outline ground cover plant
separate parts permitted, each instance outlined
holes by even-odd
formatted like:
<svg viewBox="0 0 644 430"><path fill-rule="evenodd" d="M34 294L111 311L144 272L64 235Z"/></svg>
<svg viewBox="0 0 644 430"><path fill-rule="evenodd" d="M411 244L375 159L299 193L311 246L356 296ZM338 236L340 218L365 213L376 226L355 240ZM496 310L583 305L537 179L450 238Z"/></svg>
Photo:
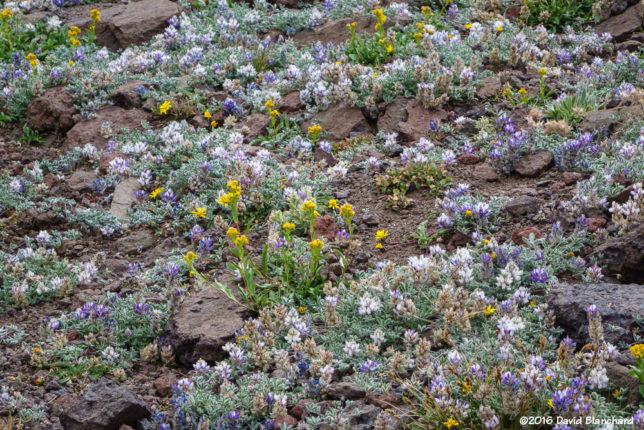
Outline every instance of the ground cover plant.
<svg viewBox="0 0 644 430"><path fill-rule="evenodd" d="M132 2L34 0L2 3L0 17L0 423L2 429L498 429L644 429L644 270L644 72L641 3L630 1L503 0L382 2L376 0L274 1L143 0Z"/></svg>

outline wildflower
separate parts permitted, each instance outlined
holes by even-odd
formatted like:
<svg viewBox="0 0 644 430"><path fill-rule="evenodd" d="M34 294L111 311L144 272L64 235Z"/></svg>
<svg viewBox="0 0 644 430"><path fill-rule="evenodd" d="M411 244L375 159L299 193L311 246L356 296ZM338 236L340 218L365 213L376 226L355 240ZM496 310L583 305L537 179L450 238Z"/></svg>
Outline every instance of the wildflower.
<svg viewBox="0 0 644 430"><path fill-rule="evenodd" d="M490 305L488 305L484 312L485 314L486 315L490 315L492 314L497 310L494 308Z"/></svg>
<svg viewBox="0 0 644 430"><path fill-rule="evenodd" d="M304 315L306 312L306 308L302 306L298 308L298 313L299 311L300 315Z"/></svg>
<svg viewBox="0 0 644 430"><path fill-rule="evenodd" d="M1 12L0 13L0 19L7 20L8 20L13 16L13 12L12 10L7 8Z"/></svg>
<svg viewBox="0 0 644 430"><path fill-rule="evenodd" d="M316 124L308 127L308 133L315 141L317 138L317 137L322 130L321 126L320 126Z"/></svg>
<svg viewBox="0 0 644 430"><path fill-rule="evenodd" d="M92 9L90 12L90 16L91 18L94 23L95 24L100 21L101 17L101 13L100 11L96 9Z"/></svg>
<svg viewBox="0 0 644 430"><path fill-rule="evenodd" d="M338 202L334 199L330 199L329 202L328 207L333 210L338 210L340 206L339 206Z"/></svg>
<svg viewBox="0 0 644 430"><path fill-rule="evenodd" d="M230 202L231 202L232 196L230 193L226 193L228 194L223 194L219 197L218 202L218 204L228 207Z"/></svg>
<svg viewBox="0 0 644 430"><path fill-rule="evenodd" d="M387 53L392 53L394 49L392 45L390 45L392 44L388 45L386 49Z"/></svg>
<svg viewBox="0 0 644 430"><path fill-rule="evenodd" d="M240 233L236 228L232 227L230 227L227 231L226 233L229 238L234 241L234 240Z"/></svg>
<svg viewBox="0 0 644 430"><path fill-rule="evenodd" d="M364 362L363 362L360 367L360 371L363 373L371 373L375 371L377 369L378 365L374 360L368 360Z"/></svg>
<svg viewBox="0 0 644 430"><path fill-rule="evenodd" d="M539 283L543 283L547 282L549 278L548 277L546 272L545 269L541 268L536 268L530 272L530 278L532 282Z"/></svg>
<svg viewBox="0 0 644 430"><path fill-rule="evenodd" d="M191 214L198 218L205 218L206 216L206 208L195 208L195 210L191 211Z"/></svg>
<svg viewBox="0 0 644 430"><path fill-rule="evenodd" d="M465 28L466 30L470 30L472 28L472 24L471 23L467 23L466 25L465 23Z"/></svg>
<svg viewBox="0 0 644 430"><path fill-rule="evenodd" d="M467 217L471 217L472 215L472 210L467 210L466 209L465 214Z"/></svg>
<svg viewBox="0 0 644 430"><path fill-rule="evenodd" d="M204 113L204 117L207 119L210 119L212 116L210 112L208 111L210 110L206 110Z"/></svg>
<svg viewBox="0 0 644 430"><path fill-rule="evenodd" d="M518 91L519 94L523 96L523 94L524 96L527 92L525 88L520 88Z"/></svg>
<svg viewBox="0 0 644 430"><path fill-rule="evenodd" d="M296 228L295 224L290 222L287 222L282 225L283 230L288 234Z"/></svg>
<svg viewBox="0 0 644 430"><path fill-rule="evenodd" d="M644 358L644 344L638 344L631 346L629 350L632 355L637 359L641 359Z"/></svg>
<svg viewBox="0 0 644 430"><path fill-rule="evenodd" d="M186 263L191 266L198 257L194 252L190 251L183 257L183 258Z"/></svg>
<svg viewBox="0 0 644 430"><path fill-rule="evenodd" d="M307 201L302 204L301 209L304 211L311 212L315 211L316 207L317 207L315 203L311 201Z"/></svg>
<svg viewBox="0 0 644 430"><path fill-rule="evenodd" d="M234 240L234 244L239 248L241 248L249 243L247 236L243 235L238 235Z"/></svg>
<svg viewBox="0 0 644 430"><path fill-rule="evenodd" d="M350 218L354 215L355 215L354 208L351 204L347 203L346 203L340 207L340 215L346 219L347 218L351 219Z"/></svg>
<svg viewBox="0 0 644 430"><path fill-rule="evenodd" d="M266 101L265 106L269 111L273 109L275 105L274 106L274 102L270 99Z"/></svg>
<svg viewBox="0 0 644 430"><path fill-rule="evenodd" d="M538 70L538 74L542 77L546 75L547 74L547 70L546 68L542 68Z"/></svg>
<svg viewBox="0 0 644 430"><path fill-rule="evenodd" d="M382 249L384 248L382 244L383 243L378 242L375 246L376 249Z"/></svg>
<svg viewBox="0 0 644 430"><path fill-rule="evenodd" d="M218 124L219 123L215 120L211 121L210 125L214 128L216 128Z"/></svg>
<svg viewBox="0 0 644 430"><path fill-rule="evenodd" d="M309 245L310 248L315 251L319 251L324 245L324 244L325 243L318 239L315 240L310 242Z"/></svg>
<svg viewBox="0 0 644 430"><path fill-rule="evenodd" d="M450 429L453 427L458 427L459 425L459 423L452 418L449 418L447 421L443 422L443 426L444 424L446 428Z"/></svg>
<svg viewBox="0 0 644 430"><path fill-rule="evenodd" d="M159 113L163 115L167 114L167 113L172 106L172 104L168 101L164 101L164 103L159 106Z"/></svg>
<svg viewBox="0 0 644 430"><path fill-rule="evenodd" d="M378 230L376 233L375 237L377 241L381 241L385 239L388 235L390 233L386 230Z"/></svg>
<svg viewBox="0 0 644 430"><path fill-rule="evenodd" d="M149 194L150 199L155 199L163 190L161 188L157 188Z"/></svg>

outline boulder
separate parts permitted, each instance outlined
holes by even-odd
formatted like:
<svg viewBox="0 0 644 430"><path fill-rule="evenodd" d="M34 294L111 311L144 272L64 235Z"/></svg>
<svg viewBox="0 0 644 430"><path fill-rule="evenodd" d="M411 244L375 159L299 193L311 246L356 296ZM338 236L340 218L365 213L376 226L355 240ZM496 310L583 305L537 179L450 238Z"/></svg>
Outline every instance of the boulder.
<svg viewBox="0 0 644 430"><path fill-rule="evenodd" d="M155 35L164 31L168 25L167 21L180 12L179 4L166 0L141 0L115 6L102 13L102 19L96 26L96 44L115 50L135 44L140 44L148 41Z"/></svg>
<svg viewBox="0 0 644 430"><path fill-rule="evenodd" d="M484 180L487 182L494 182L498 180L498 175L494 169L488 164L480 164L475 167L473 171L473 176Z"/></svg>
<svg viewBox="0 0 644 430"><path fill-rule="evenodd" d="M313 43L320 42L325 45L328 43L339 44L347 41L350 37L350 33L346 26L354 22L357 24L355 29L356 33L368 33L373 34L376 21L375 17L369 16L370 17L347 18L335 20L326 23L313 29L307 29L299 32L292 36L294 41L301 45L307 45Z"/></svg>
<svg viewBox="0 0 644 430"><path fill-rule="evenodd" d="M608 270L608 273L620 275L623 282L636 282L640 283L644 281L644 223L632 229L621 236L611 238L596 246L590 257L596 259L597 264Z"/></svg>
<svg viewBox="0 0 644 430"><path fill-rule="evenodd" d="M133 232L128 235L118 239L115 244L115 249L124 254L129 255L133 255L141 253L153 247L155 243L155 239L153 233L146 229Z"/></svg>
<svg viewBox="0 0 644 430"><path fill-rule="evenodd" d="M75 124L74 117L76 111L73 105L73 100L71 94L62 86L47 89L42 95L31 100L27 108L26 114L27 123L30 128L41 132L56 131L63 133L70 129Z"/></svg>
<svg viewBox="0 0 644 430"><path fill-rule="evenodd" d="M141 94L147 89L148 85L146 82L140 81L130 81L115 88L110 94L112 102L117 106L127 109L134 108L141 108L143 104L143 100Z"/></svg>
<svg viewBox="0 0 644 430"><path fill-rule="evenodd" d="M136 198L135 193L140 187L138 180L130 177L122 181L115 187L110 208L110 211L113 216L120 219L128 218L127 210L136 202Z"/></svg>
<svg viewBox="0 0 644 430"><path fill-rule="evenodd" d="M245 133L244 142L249 143L262 135L266 134L268 129L271 125L271 119L269 115L260 113L255 113L246 117L240 124L240 129Z"/></svg>
<svg viewBox="0 0 644 430"><path fill-rule="evenodd" d="M316 113L311 119L303 124L303 130L305 133L310 125L317 124L322 127L322 133L329 133L332 140L341 140L350 137L351 133L359 133L363 134L370 133L371 129L360 108L359 108L342 103L333 105L325 111Z"/></svg>
<svg viewBox="0 0 644 430"><path fill-rule="evenodd" d="M536 198L524 195L513 199L505 205L505 210L512 215L516 217L523 216L530 214L536 213L539 209L542 203L542 201Z"/></svg>
<svg viewBox="0 0 644 430"><path fill-rule="evenodd" d="M300 91L294 91L284 96L281 101L279 107L279 111L282 113L290 113L298 111L302 109L304 105L300 98Z"/></svg>
<svg viewBox="0 0 644 430"><path fill-rule="evenodd" d="M482 80L482 86L477 89L476 92L477 96L481 99L488 99L498 95L501 90L501 83L498 78L494 77L487 77Z"/></svg>
<svg viewBox="0 0 644 430"><path fill-rule="evenodd" d="M206 287L189 296L179 307L176 314L172 315L166 327L166 338L173 346L179 362L186 366L190 366L200 359L215 362L228 356L222 348L226 343L234 341L236 332L243 328L246 309L228 298L214 287Z"/></svg>
<svg viewBox="0 0 644 430"><path fill-rule="evenodd" d="M588 132L595 132L600 131L611 132L612 129L626 125L630 125L632 121L644 117L644 104L635 104L637 105L624 106L608 109L593 111L589 112L579 126L581 130Z"/></svg>
<svg viewBox="0 0 644 430"><path fill-rule="evenodd" d="M80 170L75 172L68 178L66 182L69 188L74 191L83 192L91 191L94 185L94 181L98 179L98 177L93 171Z"/></svg>
<svg viewBox="0 0 644 430"><path fill-rule="evenodd" d="M355 400L363 398L366 396L366 390L356 384L351 382L342 381L340 382L334 382L329 384L326 388L327 397L332 400Z"/></svg>
<svg viewBox="0 0 644 430"><path fill-rule="evenodd" d="M644 2L641 1L636 4L628 8L621 14L614 16L595 26L595 31L600 34L605 33L610 33L614 41L621 42L627 39L634 32L642 28L644 21Z"/></svg>
<svg viewBox="0 0 644 430"><path fill-rule="evenodd" d="M88 429L99 430L111 430L116 429L123 425L136 425L138 420L148 417L150 413L148 406L125 386L120 386L107 379L101 379L100 381L85 388L80 399L75 403L61 412L60 420L65 430L84 430Z"/></svg>
<svg viewBox="0 0 644 430"><path fill-rule="evenodd" d="M139 109L131 109L127 110L117 106L108 106L98 110L96 118L80 122L74 125L67 133L65 141L65 149L72 149L75 147L81 147L88 143L93 145L100 149L104 148L107 144L108 140L102 135L101 130L103 123L109 122L113 133L118 133L124 128L132 130L137 129L141 129L141 123L149 118L148 114L144 111Z"/></svg>
<svg viewBox="0 0 644 430"><path fill-rule="evenodd" d="M425 109L419 101L414 99L409 101L406 105L407 120L398 124L398 131L403 141L417 141L428 134L430 130L430 123L435 120L443 120L447 118L447 111L440 109Z"/></svg>
<svg viewBox="0 0 644 430"><path fill-rule="evenodd" d="M333 241L337 232L340 230L332 215L324 215L316 218L313 225L313 229L316 235L316 236L324 238L327 241Z"/></svg>
<svg viewBox="0 0 644 430"><path fill-rule="evenodd" d="M514 171L521 176L526 177L537 177L554 165L554 156L550 151L540 150L520 157L514 164Z"/></svg>
<svg viewBox="0 0 644 430"><path fill-rule="evenodd" d="M381 412L380 408L371 404L369 404L363 401L355 402L343 409L342 415L348 418L350 428L353 430L364 430L373 429L376 419Z"/></svg>
<svg viewBox="0 0 644 430"><path fill-rule="evenodd" d="M534 226L530 226L532 227L518 228L512 231L511 237L513 242L517 245L525 245L526 243L523 239L529 238L532 234L535 240L544 237L538 227Z"/></svg>
<svg viewBox="0 0 644 430"><path fill-rule="evenodd" d="M605 340L616 345L620 342L633 343L633 331L638 327L635 319L644 316L644 286L637 284L589 283L573 284L561 282L550 290L547 301L550 307L555 313L557 325L563 328L568 336L570 337L580 346L590 342L588 331L588 320L586 308L592 304L596 305L602 318Z"/></svg>

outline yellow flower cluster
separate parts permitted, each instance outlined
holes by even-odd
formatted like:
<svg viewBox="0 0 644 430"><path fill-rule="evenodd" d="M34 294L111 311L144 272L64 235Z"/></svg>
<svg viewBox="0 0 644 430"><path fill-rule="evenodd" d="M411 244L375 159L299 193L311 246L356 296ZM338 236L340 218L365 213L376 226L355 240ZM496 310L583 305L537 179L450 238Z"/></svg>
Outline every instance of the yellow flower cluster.
<svg viewBox="0 0 644 430"><path fill-rule="evenodd" d="M325 243L318 239L315 239L309 243L309 247L313 250L315 251L319 251L324 245L324 244Z"/></svg>
<svg viewBox="0 0 644 430"><path fill-rule="evenodd" d="M303 203L301 207L302 210L308 212L313 212L316 210L317 206L314 202L310 201L307 201Z"/></svg>
<svg viewBox="0 0 644 430"><path fill-rule="evenodd" d="M38 65L39 64L37 58L35 54L31 53L26 56L25 60L29 63L32 68L36 68Z"/></svg>
<svg viewBox="0 0 644 430"><path fill-rule="evenodd" d="M373 9L372 14L376 17L377 21L375 28L376 31L379 31L383 29L383 26L386 21L386 17L384 14L382 9Z"/></svg>
<svg viewBox="0 0 644 430"><path fill-rule="evenodd" d="M237 180L232 180L227 183L227 187L229 192L221 196L218 200L219 204L227 207L232 204L235 204L237 200L241 195L241 188Z"/></svg>
<svg viewBox="0 0 644 430"><path fill-rule="evenodd" d="M287 222L282 225L283 230L288 234L296 228L295 224L290 222Z"/></svg>
<svg viewBox="0 0 644 430"><path fill-rule="evenodd" d="M340 207L339 211L341 216L345 218L351 218L354 214L355 216L354 208L351 204L347 203L346 203Z"/></svg>
<svg viewBox="0 0 644 430"><path fill-rule="evenodd" d="M68 30L67 35L68 33L69 40L73 47L74 46L80 46L81 44L80 40L77 39L77 36L80 35L81 31L79 27L75 26L71 26Z"/></svg>
<svg viewBox="0 0 644 430"><path fill-rule="evenodd" d="M546 68L542 68L538 70L538 74L542 77L546 75L547 74L547 70Z"/></svg>
<svg viewBox="0 0 644 430"><path fill-rule="evenodd" d="M190 251L183 257L183 258L186 263L187 264L191 266L192 266L194 262L198 257L194 252Z"/></svg>
<svg viewBox="0 0 644 430"><path fill-rule="evenodd" d="M161 188L157 188L149 194L150 199L155 199L163 190Z"/></svg>
<svg viewBox="0 0 644 430"><path fill-rule="evenodd" d="M244 235L239 235L234 239L234 243L236 247L241 248L248 244L249 242L248 238Z"/></svg>
<svg viewBox="0 0 644 430"><path fill-rule="evenodd" d="M191 212L195 217L200 218L205 218L206 216L206 208L204 207L200 208L198 207L191 211Z"/></svg>
<svg viewBox="0 0 644 430"><path fill-rule="evenodd" d="M234 241L235 239L240 233L236 228L232 227L230 227L227 231L227 236L231 239L229 240Z"/></svg>
<svg viewBox="0 0 644 430"><path fill-rule="evenodd" d="M319 134L322 130L321 126L320 126L316 124L308 127L308 134L311 135L314 140L317 139L317 138Z"/></svg>
<svg viewBox="0 0 644 430"><path fill-rule="evenodd" d="M92 20L94 23L95 24L100 21L101 17L100 19L101 12L100 11L96 9L92 9L90 12L90 16Z"/></svg>
<svg viewBox="0 0 644 430"><path fill-rule="evenodd" d="M641 359L644 358L644 344L638 344L631 346L629 350L632 355L637 359Z"/></svg>
<svg viewBox="0 0 644 430"><path fill-rule="evenodd" d="M5 20L9 20L13 15L13 11L10 9L6 9L1 12L0 13L0 19Z"/></svg>
<svg viewBox="0 0 644 430"><path fill-rule="evenodd" d="M382 242L388 237L389 233L387 230L378 230L375 235L376 243L377 241L376 248L379 249L383 249L383 245Z"/></svg>
<svg viewBox="0 0 644 430"><path fill-rule="evenodd" d="M159 113L163 115L167 114L168 111L172 108L172 104L168 101L164 101L164 103L159 106Z"/></svg>

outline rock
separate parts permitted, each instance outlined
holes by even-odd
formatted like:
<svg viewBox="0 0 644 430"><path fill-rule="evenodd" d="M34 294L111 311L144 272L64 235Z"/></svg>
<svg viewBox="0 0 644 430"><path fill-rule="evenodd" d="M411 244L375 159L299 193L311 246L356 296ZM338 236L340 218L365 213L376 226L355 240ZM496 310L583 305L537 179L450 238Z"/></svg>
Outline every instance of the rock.
<svg viewBox="0 0 644 430"><path fill-rule="evenodd" d="M311 30L304 30L297 33L292 37L294 41L301 45L306 45L317 42L321 42L323 44L332 43L335 45L345 42L350 38L350 33L346 27L355 21L357 25L355 29L357 33L362 34L366 33L373 34L376 21L375 17L369 16L370 17L347 18L330 21Z"/></svg>
<svg viewBox="0 0 644 430"><path fill-rule="evenodd" d="M315 114L311 119L303 124L302 129L306 133L310 125L317 124L321 126L323 135L326 133L330 134L331 139L336 140L341 140L350 137L351 133L356 133L365 134L371 132L371 128L362 113L361 109L343 103L333 105L326 110Z"/></svg>
<svg viewBox="0 0 644 430"><path fill-rule="evenodd" d="M283 415L276 418L275 417L274 424L274 428L277 429L288 428L292 429L297 427L298 421L297 419L290 415Z"/></svg>
<svg viewBox="0 0 644 430"><path fill-rule="evenodd" d="M610 238L595 248L590 257L597 259L597 264L607 269L609 274L616 274L620 275L623 282L644 282L644 224L639 225L621 236Z"/></svg>
<svg viewBox="0 0 644 430"><path fill-rule="evenodd" d="M168 25L167 21L175 15L179 14L180 8L177 3L166 0L142 0L115 6L102 13L102 19L96 26L96 44L114 50L127 47L134 44L140 44L148 41L155 35L164 31Z"/></svg>
<svg viewBox="0 0 644 430"><path fill-rule="evenodd" d="M488 182L494 182L498 180L498 176L495 170L488 164L482 164L477 166L476 166L473 172L474 176L482 179Z"/></svg>
<svg viewBox="0 0 644 430"><path fill-rule="evenodd" d="M136 202L135 192L141 187L137 179L131 177L122 181L115 187L110 208L111 214L117 218L122 219L128 218L127 210Z"/></svg>
<svg viewBox="0 0 644 430"><path fill-rule="evenodd" d="M378 226L379 222L377 215L371 214L366 214L361 217L360 216L360 221L369 227L374 227Z"/></svg>
<svg viewBox="0 0 644 430"><path fill-rule="evenodd" d="M153 383L155 389L157 394L162 397L167 397L171 395L172 391L172 386L176 385L178 381L176 377L172 375L162 375L156 379Z"/></svg>
<svg viewBox="0 0 644 430"><path fill-rule="evenodd" d="M367 402L382 409L387 409L392 408L401 404L402 400L397 396L393 394L389 393L369 393L366 397Z"/></svg>
<svg viewBox="0 0 644 430"><path fill-rule="evenodd" d="M476 164L480 161L479 157L474 154L470 153L467 153L462 155L458 158L458 162L461 164L466 165L472 165Z"/></svg>
<svg viewBox="0 0 644 430"><path fill-rule="evenodd" d="M542 203L539 199L523 195L525 196L520 196L512 200L505 205L505 210L512 215L517 217L522 216L529 214L536 213Z"/></svg>
<svg viewBox="0 0 644 430"><path fill-rule="evenodd" d="M476 90L477 96L482 99L488 99L495 96L500 92L501 88L501 84L498 78L494 77L487 77L481 80L483 85Z"/></svg>
<svg viewBox="0 0 644 430"><path fill-rule="evenodd" d="M132 130L141 129L141 122L148 119L148 115L145 111L138 109L131 109L127 110L117 106L108 106L98 110L96 118L91 119L77 123L67 133L65 143L65 149L72 149L75 147L81 147L89 143L100 149L104 148L109 140L102 136L101 130L102 124L108 121L113 133L119 133L123 127Z"/></svg>
<svg viewBox="0 0 644 430"><path fill-rule="evenodd" d="M269 115L260 113L256 113L248 116L240 123L240 125L245 135L244 140L245 143L249 143L267 132L269 126L271 126L271 120Z"/></svg>
<svg viewBox="0 0 644 430"><path fill-rule="evenodd" d="M624 388L627 390L626 395L626 400L629 405L637 406L643 399L639 391L639 381L628 374L630 372L630 368L613 361L606 363L604 367L606 368L606 373L610 381L618 388Z"/></svg>
<svg viewBox="0 0 644 430"><path fill-rule="evenodd" d="M615 49L618 51L634 51L638 50L642 43L638 41L634 40L627 40L627 41L616 44Z"/></svg>
<svg viewBox="0 0 644 430"><path fill-rule="evenodd" d="M580 181L583 180L583 176L581 173L575 172L563 172L562 175L562 179L565 184L569 186L575 184Z"/></svg>
<svg viewBox="0 0 644 430"><path fill-rule="evenodd" d="M304 106L300 98L300 91L294 91L284 96L281 101L279 108L279 111L285 113L290 113L295 112L301 110Z"/></svg>
<svg viewBox="0 0 644 430"><path fill-rule="evenodd" d="M313 225L313 229L315 233L318 237L323 237L329 242L334 240L336 233L340 230L332 215L325 215L323 216L318 216L315 220Z"/></svg>
<svg viewBox="0 0 644 430"><path fill-rule="evenodd" d="M94 430L112 430L124 424L135 425L138 420L148 417L150 413L148 406L125 386L120 386L107 379L101 379L100 381L85 388L80 401L62 412L60 419L63 426L66 430L85 430L90 428Z"/></svg>
<svg viewBox="0 0 644 430"><path fill-rule="evenodd" d="M143 100L141 94L147 90L148 84L143 81L130 81L114 89L110 94L112 102L117 106L127 109L134 108L141 108L143 104Z"/></svg>
<svg viewBox="0 0 644 430"><path fill-rule="evenodd" d="M387 133L398 132L398 125L403 122L407 121L408 116L406 107L408 99L401 97L397 97L393 102L387 105L383 114L378 117L377 124L378 131L382 131Z"/></svg>
<svg viewBox="0 0 644 430"><path fill-rule="evenodd" d="M379 407L366 403L363 401L359 401L348 406L342 411L342 415L348 417L349 421L349 425L352 430L366 430L374 428L374 423L381 411Z"/></svg>
<svg viewBox="0 0 644 430"><path fill-rule="evenodd" d="M605 340L615 345L621 342L629 344L633 342L633 330L637 329L636 317L644 315L644 286L636 284L587 283L579 284L560 283L550 290L547 301L550 307L555 313L557 325L563 328L568 336L572 338L580 347L590 342L588 331L588 321L586 308L592 304L596 305L602 318Z"/></svg>
<svg viewBox="0 0 644 430"><path fill-rule="evenodd" d="M341 381L339 382L333 382L328 385L326 389L327 397L332 400L355 400L360 399L365 397L366 391L355 383Z"/></svg>
<svg viewBox="0 0 644 430"><path fill-rule="evenodd" d="M535 225L530 227L520 228L513 230L511 237L513 242L517 245L526 245L525 238L529 238L532 234L534 237L534 239L539 239L543 237L541 231Z"/></svg>
<svg viewBox="0 0 644 430"><path fill-rule="evenodd" d="M309 399L301 399L297 404L293 406L289 412L290 412L290 414L298 419L302 419L305 413L307 408L307 404L312 404L316 403L313 400Z"/></svg>
<svg viewBox="0 0 644 430"><path fill-rule="evenodd" d="M73 118L76 112L71 94L62 86L47 89L42 95L31 100L27 108L26 114L27 123L30 128L41 132L56 131L63 133L73 127L75 122Z"/></svg>
<svg viewBox="0 0 644 430"><path fill-rule="evenodd" d="M608 109L589 112L579 126L582 131L592 132L601 131L611 132L612 129L626 125L630 125L632 121L644 117L644 104L635 104L637 105L624 106Z"/></svg>
<svg viewBox="0 0 644 430"><path fill-rule="evenodd" d="M397 156L403 153L404 151L404 147L398 144L394 143L387 145L383 148L385 155L392 158Z"/></svg>
<svg viewBox="0 0 644 430"><path fill-rule="evenodd" d="M608 221L604 218L589 218L588 221L589 221L587 230L590 232L594 232L599 229L605 227Z"/></svg>
<svg viewBox="0 0 644 430"><path fill-rule="evenodd" d="M154 246L155 240L153 233L148 230L139 230L119 239L115 243L115 249L124 254L129 255L134 255L146 251Z"/></svg>
<svg viewBox="0 0 644 430"><path fill-rule="evenodd" d="M441 109L437 110L425 109L419 101L414 99L409 101L406 106L407 116L407 120L398 124L397 129L402 140L407 142L416 141L428 134L430 130L430 123L435 120L443 120L447 118L447 112Z"/></svg>
<svg viewBox="0 0 644 430"><path fill-rule="evenodd" d="M338 163L336 159L331 152L324 151L320 147L316 147L313 153L313 157L314 161L319 162L324 161L325 165L329 167L333 167Z"/></svg>
<svg viewBox="0 0 644 430"><path fill-rule="evenodd" d="M524 177L536 177L552 167L554 164L554 155L549 151L539 150L521 157L514 163L514 171Z"/></svg>
<svg viewBox="0 0 644 430"><path fill-rule="evenodd" d="M73 173L67 180L67 184L71 190L80 192L84 192L93 190L93 186L94 182L98 177L94 172L82 170L80 170Z"/></svg>
<svg viewBox="0 0 644 430"><path fill-rule="evenodd" d="M226 357L226 353L221 349L225 344L235 339L235 333L243 327L246 314L246 308L239 305L225 296L215 288L207 287L194 293L179 306L177 313L171 316L166 327L168 341L173 345L175 353L180 363L186 366L190 366L201 358L211 362L217 361Z"/></svg>
<svg viewBox="0 0 644 430"><path fill-rule="evenodd" d="M612 17L594 27L597 34L610 33L614 41L621 42L628 39L629 35L642 27L644 14L644 2L640 1L639 3L630 7L620 14Z"/></svg>

